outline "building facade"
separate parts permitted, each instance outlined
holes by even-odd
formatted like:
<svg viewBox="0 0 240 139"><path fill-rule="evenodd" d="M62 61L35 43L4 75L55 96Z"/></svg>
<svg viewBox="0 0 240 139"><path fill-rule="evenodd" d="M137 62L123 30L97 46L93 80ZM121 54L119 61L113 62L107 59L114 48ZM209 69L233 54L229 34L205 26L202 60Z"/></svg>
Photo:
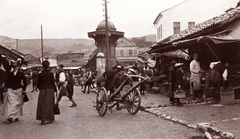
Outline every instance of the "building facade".
<svg viewBox="0 0 240 139"><path fill-rule="evenodd" d="M132 65L138 61L137 58L137 57L139 53L138 46L134 43L128 39L124 37L125 38L120 38L117 40L117 44L115 52L116 53L116 57L120 63L121 63L125 66Z"/></svg>
<svg viewBox="0 0 240 139"><path fill-rule="evenodd" d="M206 20L221 14L230 9L236 7L236 6L239 1L240 0L187 0L175 6L161 12L160 12L156 18L153 23L156 28L157 32L156 39L157 42L161 41L165 39L169 36L173 34L179 33L182 30L189 28Z"/></svg>

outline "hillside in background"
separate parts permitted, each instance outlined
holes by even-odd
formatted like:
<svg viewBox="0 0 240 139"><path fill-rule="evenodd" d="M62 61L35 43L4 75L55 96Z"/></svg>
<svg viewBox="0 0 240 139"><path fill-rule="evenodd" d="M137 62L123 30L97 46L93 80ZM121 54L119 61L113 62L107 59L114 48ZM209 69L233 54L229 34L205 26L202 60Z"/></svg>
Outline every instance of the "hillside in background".
<svg viewBox="0 0 240 139"><path fill-rule="evenodd" d="M146 41L151 42L156 42L156 35L154 34L150 34L142 37L145 37Z"/></svg>
<svg viewBox="0 0 240 139"><path fill-rule="evenodd" d="M51 54L62 53L67 53L72 52L76 53L78 52L82 52L87 49L94 49L95 47L94 40L92 39L71 39L65 38L63 39L44 39L43 42L43 48L44 52L48 52L47 51L51 52ZM19 40L13 39L8 37L0 36L0 45L2 45L9 48L16 49L16 45L18 46L18 50L24 54L30 54L37 57L40 57L41 53L41 40L39 39L17 39Z"/></svg>
<svg viewBox="0 0 240 139"><path fill-rule="evenodd" d="M95 43L93 39L80 39L82 38L76 39L65 38L61 39L44 39L43 42L43 48L44 52L49 52L54 55L54 54L63 53L69 53L73 52L76 53L80 52L84 52L87 50L91 50L96 48ZM40 57L41 55L41 40L39 39L19 39L17 40L9 37L1 36L0 37L0 45L2 45L9 48L16 49L16 44L18 47L18 49L21 53L26 54L30 54L36 57ZM148 35L140 37L133 37L136 38L140 38L145 37L145 40L149 42L155 42L156 38L154 34L150 34L152 35Z"/></svg>
<svg viewBox="0 0 240 139"><path fill-rule="evenodd" d="M152 45L156 42L156 35L155 34L151 34L149 35L138 37L134 37L129 39L138 46L142 48L144 48L148 47Z"/></svg>

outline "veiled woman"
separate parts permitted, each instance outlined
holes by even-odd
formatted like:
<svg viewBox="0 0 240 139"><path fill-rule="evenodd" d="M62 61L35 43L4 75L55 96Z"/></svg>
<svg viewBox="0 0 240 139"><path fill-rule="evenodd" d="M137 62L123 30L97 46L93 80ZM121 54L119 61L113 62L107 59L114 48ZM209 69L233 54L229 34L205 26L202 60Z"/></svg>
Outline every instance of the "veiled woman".
<svg viewBox="0 0 240 139"><path fill-rule="evenodd" d="M37 86L40 91L39 94L38 98L37 109L36 120L41 120L41 125L44 125L46 121L49 122L53 122L54 120L54 102L55 104L54 92L57 92L57 89L55 84L54 77L53 73L48 69L50 64L49 61L46 60L42 62L42 65L43 69L39 75L38 78Z"/></svg>
<svg viewBox="0 0 240 139"><path fill-rule="evenodd" d="M27 83L26 78L24 74L20 69L22 60L21 62L20 58L18 61L11 61L11 64L12 70L8 73L7 77L6 86L8 89L7 93L6 91L6 96L4 100L4 107L3 114L6 121L7 119L10 123L13 121L18 121L20 116L22 115L23 96L23 93L25 93L27 85Z"/></svg>

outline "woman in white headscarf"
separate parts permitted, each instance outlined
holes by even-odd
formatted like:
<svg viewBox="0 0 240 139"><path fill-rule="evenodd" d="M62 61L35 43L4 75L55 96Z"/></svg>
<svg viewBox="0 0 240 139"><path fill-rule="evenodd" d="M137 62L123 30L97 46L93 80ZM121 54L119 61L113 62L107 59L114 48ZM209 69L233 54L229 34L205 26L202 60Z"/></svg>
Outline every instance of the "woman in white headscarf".
<svg viewBox="0 0 240 139"><path fill-rule="evenodd" d="M6 91L6 96L4 100L4 108L3 113L5 120L9 121L10 123L13 121L18 121L20 116L22 115L23 96L24 92L25 93L27 85L27 81L25 76L23 72L20 69L19 71L21 64L22 60L17 60L19 61L11 61L11 65L12 69L8 74L7 77L6 86L8 89L7 93Z"/></svg>

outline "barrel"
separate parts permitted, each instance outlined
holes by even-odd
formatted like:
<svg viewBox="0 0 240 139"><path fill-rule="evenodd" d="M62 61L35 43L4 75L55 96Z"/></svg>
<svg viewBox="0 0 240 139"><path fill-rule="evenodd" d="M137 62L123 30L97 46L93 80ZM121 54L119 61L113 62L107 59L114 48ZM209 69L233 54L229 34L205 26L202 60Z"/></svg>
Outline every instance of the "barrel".
<svg viewBox="0 0 240 139"><path fill-rule="evenodd" d="M234 92L233 90L229 91L231 90L226 91L222 90L220 92L221 104L230 105L234 104L235 103Z"/></svg>

